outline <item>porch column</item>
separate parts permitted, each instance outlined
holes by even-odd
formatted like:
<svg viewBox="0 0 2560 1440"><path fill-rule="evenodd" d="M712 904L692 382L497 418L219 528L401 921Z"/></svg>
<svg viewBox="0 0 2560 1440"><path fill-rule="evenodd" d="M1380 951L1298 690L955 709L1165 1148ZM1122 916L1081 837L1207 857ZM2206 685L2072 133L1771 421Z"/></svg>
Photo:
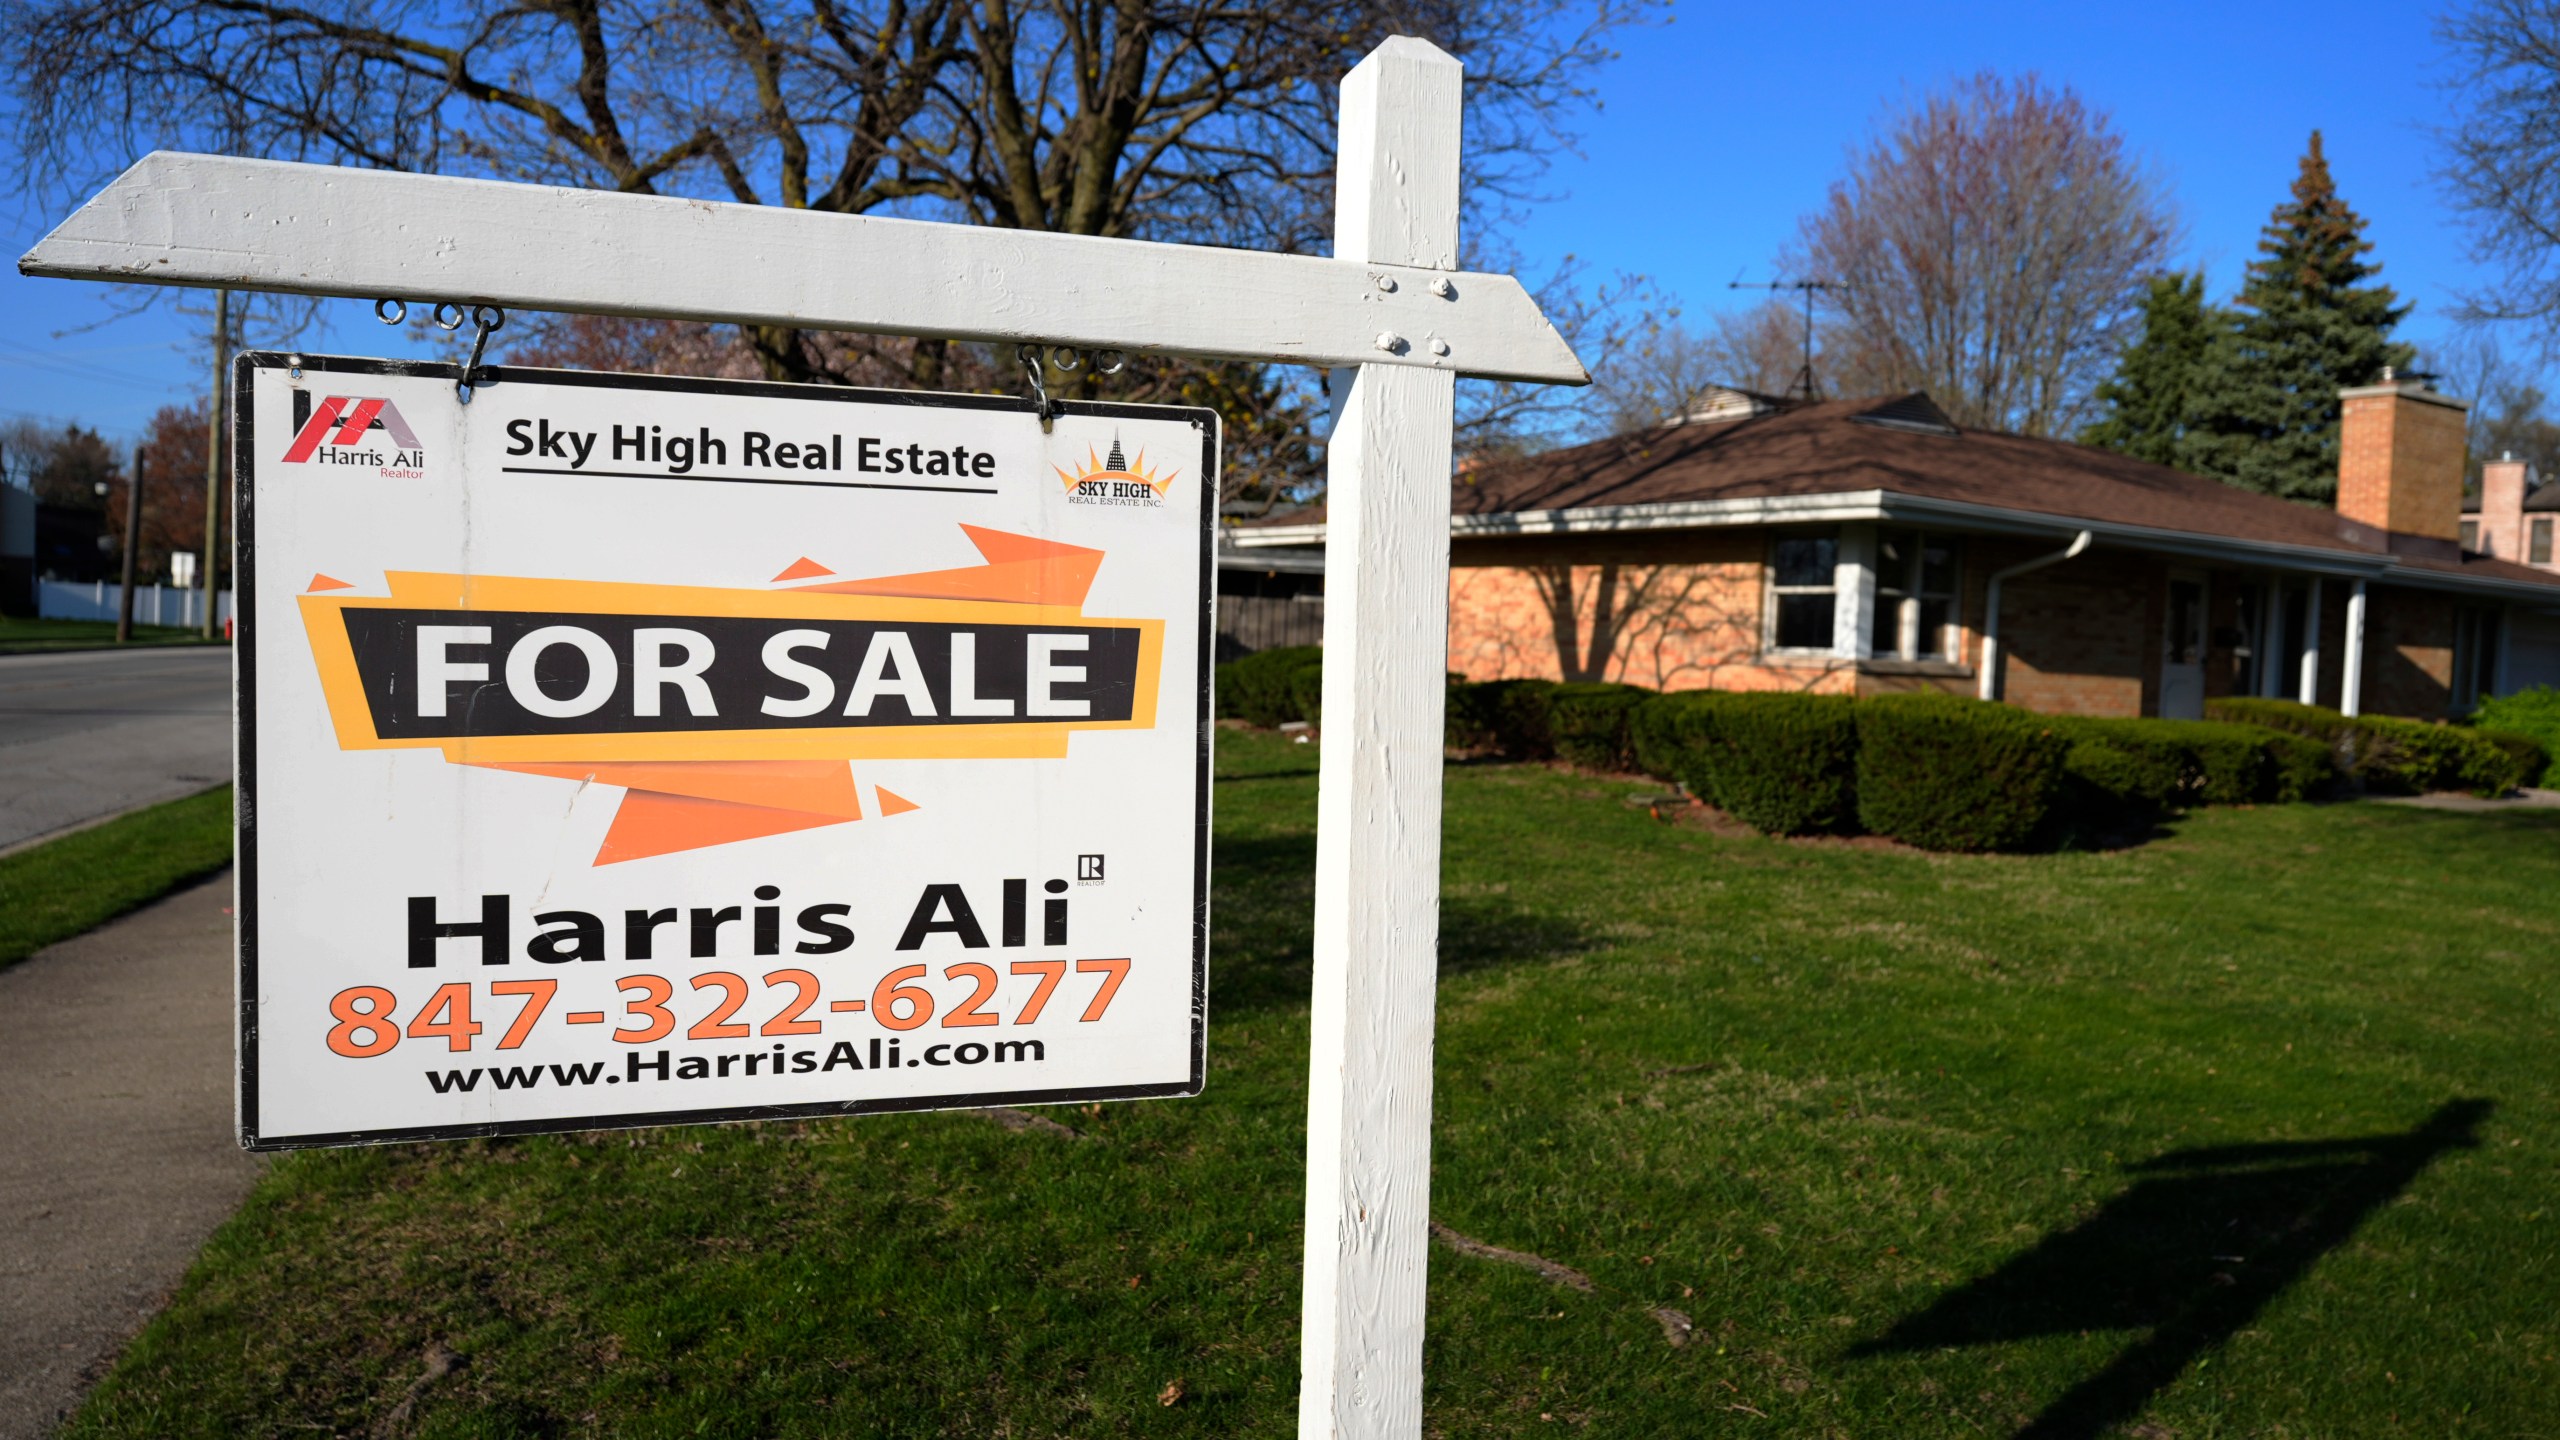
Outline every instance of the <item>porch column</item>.
<svg viewBox="0 0 2560 1440"><path fill-rule="evenodd" d="M1865 661L1876 618L1876 528L1872 525L1841 525L1841 545L1830 563L1830 586L1838 598L1830 609L1830 654L1842 661Z"/></svg>
<svg viewBox="0 0 2560 1440"><path fill-rule="evenodd" d="M1876 605L1876 529L1873 525L1849 524L1841 526L1835 560L1835 629L1832 653L1838 661L1855 661L1870 656L1873 619Z"/></svg>
<svg viewBox="0 0 2560 1440"><path fill-rule="evenodd" d="M2367 581L2361 577L2352 581L2346 612L2341 709L2346 716L2360 715L2367 600Z"/></svg>
<svg viewBox="0 0 2560 1440"><path fill-rule="evenodd" d="M2280 667L2280 657L2284 644L2284 594L2281 579L2269 579L2262 587L2261 617L2259 626L2258 693L2262 698L2282 698L2284 687Z"/></svg>
<svg viewBox="0 0 2560 1440"><path fill-rule="evenodd" d="M2323 584L2320 577L2310 577L2306 608L2306 628L2299 671L2297 699L2303 705L2316 705L2321 652Z"/></svg>

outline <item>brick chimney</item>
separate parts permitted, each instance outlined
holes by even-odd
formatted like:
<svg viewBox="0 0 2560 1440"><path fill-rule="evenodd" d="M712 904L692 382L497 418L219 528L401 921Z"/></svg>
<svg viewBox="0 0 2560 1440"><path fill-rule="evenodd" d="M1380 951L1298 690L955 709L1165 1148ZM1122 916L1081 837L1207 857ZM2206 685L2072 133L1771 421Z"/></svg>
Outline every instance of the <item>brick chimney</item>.
<svg viewBox="0 0 2560 1440"><path fill-rule="evenodd" d="M2523 503L2528 490L2528 462L2514 458L2511 452L2498 460L2486 462L2482 470L2482 491L2478 520L2481 551L2497 559L2520 562L2525 558Z"/></svg>
<svg viewBox="0 0 2560 1440"><path fill-rule="evenodd" d="M2342 520L2400 537L2441 542L2446 554L2459 540L2468 403L2431 391L2420 378L2396 378L2388 367L2379 385L2342 389L2341 443L2337 511ZM2411 549L2437 549L2423 544Z"/></svg>

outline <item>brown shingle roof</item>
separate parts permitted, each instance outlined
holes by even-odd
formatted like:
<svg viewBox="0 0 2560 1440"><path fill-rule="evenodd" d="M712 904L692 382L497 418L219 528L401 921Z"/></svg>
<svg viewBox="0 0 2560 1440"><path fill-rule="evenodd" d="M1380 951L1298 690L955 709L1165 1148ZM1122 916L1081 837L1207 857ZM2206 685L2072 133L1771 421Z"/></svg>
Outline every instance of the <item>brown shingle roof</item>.
<svg viewBox="0 0 2560 1440"><path fill-rule="evenodd" d="M1947 433L1917 426L1861 423L1880 409L1909 407L1912 398L1825 402L1727 423L1664 427L1486 466L1458 477L1452 506L1458 514L1476 514L1827 494L1873 490L2047 515L2253 541L2370 553L2383 549L2379 534L2341 521L2334 511L2266 497L2151 463L2067 442L1980 431Z"/></svg>

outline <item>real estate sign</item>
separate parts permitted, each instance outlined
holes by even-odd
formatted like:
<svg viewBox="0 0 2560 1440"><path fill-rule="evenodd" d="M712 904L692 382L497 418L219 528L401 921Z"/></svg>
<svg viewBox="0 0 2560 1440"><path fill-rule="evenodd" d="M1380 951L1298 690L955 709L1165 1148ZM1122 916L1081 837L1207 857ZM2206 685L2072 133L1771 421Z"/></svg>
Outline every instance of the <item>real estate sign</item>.
<svg viewBox="0 0 2560 1440"><path fill-rule="evenodd" d="M1212 411L1072 404L1046 434L1028 401L508 369L462 393L448 368L260 353L238 367L241 1137L257 1148L966 1105L1197 1093L1203 1070L1208 688L1217 427Z"/></svg>

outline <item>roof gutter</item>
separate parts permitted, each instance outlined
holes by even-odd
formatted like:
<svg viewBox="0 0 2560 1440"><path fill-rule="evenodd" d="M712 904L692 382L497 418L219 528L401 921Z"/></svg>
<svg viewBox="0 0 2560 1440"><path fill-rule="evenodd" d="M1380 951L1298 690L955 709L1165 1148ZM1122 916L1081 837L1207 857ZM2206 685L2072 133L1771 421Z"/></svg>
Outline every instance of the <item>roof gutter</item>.
<svg viewBox="0 0 2560 1440"><path fill-rule="evenodd" d="M1559 535L1588 535L1754 526L1876 522L1948 526L2008 535L2066 537L2088 532L2096 543L2189 560L2264 569L2271 566L2304 574L2497 597L2560 609L2560 587L2487 576L2450 575L2409 566L2387 552L2240 539L1869 489L1821 494L1584 507L1452 516L1452 540ZM1323 545L1327 528L1320 523L1235 530L1231 542L1238 548Z"/></svg>
<svg viewBox="0 0 2560 1440"><path fill-rule="evenodd" d="M2090 548L2094 538L2092 530L2084 528L2080 530L2066 548L1992 572L1988 578L1980 661L1978 666L1979 698L1988 701L2000 699L2002 657L1999 650L1999 628L2003 582L2009 579L2075 558Z"/></svg>

